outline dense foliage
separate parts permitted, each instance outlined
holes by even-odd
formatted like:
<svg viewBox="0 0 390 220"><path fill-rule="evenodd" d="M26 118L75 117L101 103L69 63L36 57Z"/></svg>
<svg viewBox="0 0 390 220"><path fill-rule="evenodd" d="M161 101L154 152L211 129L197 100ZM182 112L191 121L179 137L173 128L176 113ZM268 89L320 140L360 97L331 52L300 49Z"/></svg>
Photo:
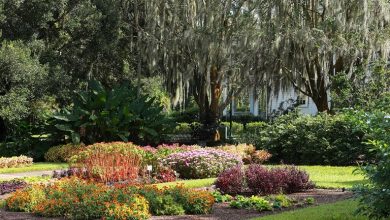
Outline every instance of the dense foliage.
<svg viewBox="0 0 390 220"><path fill-rule="evenodd" d="M220 173L215 183L215 185L219 190L220 191L225 194L235 195L240 193L243 192L245 178L245 174L243 168L240 166L235 166L233 167L228 169Z"/></svg>
<svg viewBox="0 0 390 220"><path fill-rule="evenodd" d="M84 144L75 145L70 143L71 144L61 145L55 146L49 149L45 154L45 160L49 162L69 162L70 158L73 156L74 156L85 147Z"/></svg>
<svg viewBox="0 0 390 220"><path fill-rule="evenodd" d="M104 141L118 141L116 140L152 143L159 141L163 132L165 120L161 112L162 108L151 99L146 96L137 94L137 90L129 84L124 84L109 90L105 89L100 82L92 81L88 85L88 91L79 91L74 99L72 108L70 110L64 109L53 118L57 119L53 122L57 128L71 136L74 143L84 142L89 144Z"/></svg>
<svg viewBox="0 0 390 220"><path fill-rule="evenodd" d="M368 182L367 184L356 186L355 191L360 202L358 212L367 216L373 219L385 219L390 217L390 156L390 136L388 135L390 132L390 116L388 113L380 112L369 113L359 112L355 112L358 120L363 129L366 129L370 139L367 143L376 154L376 162L360 167Z"/></svg>
<svg viewBox="0 0 390 220"><path fill-rule="evenodd" d="M239 166L223 171L218 177L216 181L216 186L222 193L239 194L248 193L265 195L281 193L291 193L298 192L313 188L314 184L310 181L309 176L306 172L299 169L293 166L269 168L258 164L251 164L248 168L244 169Z"/></svg>
<svg viewBox="0 0 390 220"><path fill-rule="evenodd" d="M338 165L351 165L363 160L370 160L372 157L368 147L364 144L365 136L365 131L357 127L356 121L348 113L335 115L320 114L316 116L304 116L293 114L286 115L279 118L274 122L258 133L254 133L257 135L254 139L256 147L266 149L272 154L272 162L283 162L289 164L297 164Z"/></svg>
<svg viewBox="0 0 390 220"><path fill-rule="evenodd" d="M162 161L165 165L169 166L177 172L178 172L180 178L189 179L193 178L197 179L204 178L215 177L224 170L234 166L242 163L242 159L238 156L223 151L210 148L211 149L203 149L188 151L180 153L176 153L172 154L167 157Z"/></svg>
<svg viewBox="0 0 390 220"><path fill-rule="evenodd" d="M88 146L77 154L71 158L71 167L76 170L76 175L80 177L106 183L110 183L122 181L133 181L137 178L142 162L142 154L140 153L141 149L137 146L131 143L117 142L113 142L111 143L98 143Z"/></svg>

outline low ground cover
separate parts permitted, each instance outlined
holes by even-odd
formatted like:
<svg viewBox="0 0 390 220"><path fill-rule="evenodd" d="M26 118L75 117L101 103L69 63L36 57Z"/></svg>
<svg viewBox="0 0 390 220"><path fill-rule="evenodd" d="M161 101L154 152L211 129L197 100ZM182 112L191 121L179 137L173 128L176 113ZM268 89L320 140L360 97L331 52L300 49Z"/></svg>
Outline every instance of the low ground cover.
<svg viewBox="0 0 390 220"><path fill-rule="evenodd" d="M0 174L17 173L27 172L34 171L40 171L51 170L64 169L68 168L68 164L64 163L55 163L41 162L37 162L39 163L34 163L34 164L28 167L9 168L1 168L0 170Z"/></svg>

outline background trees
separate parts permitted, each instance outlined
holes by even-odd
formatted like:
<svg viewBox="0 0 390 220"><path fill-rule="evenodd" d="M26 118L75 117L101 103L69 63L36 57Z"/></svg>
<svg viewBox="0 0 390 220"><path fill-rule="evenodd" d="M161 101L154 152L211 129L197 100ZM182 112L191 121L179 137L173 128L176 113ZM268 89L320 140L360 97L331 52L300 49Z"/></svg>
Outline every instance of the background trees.
<svg viewBox="0 0 390 220"><path fill-rule="evenodd" d="M282 74L278 77L283 77L288 80L287 85L292 85L302 93L312 98L319 111L329 111L329 89L332 84L332 77L341 74L345 76L347 80L352 80L356 77L357 71L364 71L365 76L369 79L368 70L372 60L381 59L388 59L389 29L388 25L389 3L381 0L367 1L369 0L337 1L308 0L290 1L273 1L269 25L273 27L270 33L273 37L273 46L275 50L271 55L275 57L276 63L280 68ZM273 80L278 83L279 79Z"/></svg>
<svg viewBox="0 0 390 220"><path fill-rule="evenodd" d="M244 0L234 1L201 1L197 0L175 1L168 1L155 0L145 2L145 25L143 29L143 40L146 42L143 57L148 64L152 72L162 74L165 79L166 86L173 96L174 103L179 103L189 95L193 96L200 110L200 119L207 129L213 130L215 140L219 139L217 130L220 114L229 102L232 96L240 92L243 87L255 82L262 69L262 61L258 62L261 44L259 44L262 34L260 27L260 10L265 3L261 1L248 2ZM229 86L225 99L222 99L222 85Z"/></svg>

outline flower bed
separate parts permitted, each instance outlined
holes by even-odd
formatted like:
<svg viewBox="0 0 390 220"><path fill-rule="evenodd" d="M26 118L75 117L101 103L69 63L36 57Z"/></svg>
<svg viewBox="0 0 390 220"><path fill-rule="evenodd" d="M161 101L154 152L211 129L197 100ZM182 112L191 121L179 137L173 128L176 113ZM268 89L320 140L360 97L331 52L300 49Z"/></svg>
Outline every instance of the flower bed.
<svg viewBox="0 0 390 220"><path fill-rule="evenodd" d="M29 212L46 217L65 217L71 219L95 219L99 218L110 219L148 219L151 214L158 215L204 214L210 213L214 202L214 198L209 192L187 189L181 186L160 189L154 186L140 187L122 185L110 186L100 183L92 182L80 179L74 177L60 180L48 185L32 185L24 189L17 191L6 199L6 209L13 211Z"/></svg>
<svg viewBox="0 0 390 220"><path fill-rule="evenodd" d="M188 179L199 179L204 178L215 177L221 172L238 164L242 164L242 159L236 155L232 154L219 150L210 148L201 149L172 154L162 161L163 165L169 166L177 172L178 172L181 178Z"/></svg>
<svg viewBox="0 0 390 220"><path fill-rule="evenodd" d="M31 166L33 163L33 158L28 157L23 155L19 156L9 157L1 157L0 160L0 168L5 168L22 167Z"/></svg>

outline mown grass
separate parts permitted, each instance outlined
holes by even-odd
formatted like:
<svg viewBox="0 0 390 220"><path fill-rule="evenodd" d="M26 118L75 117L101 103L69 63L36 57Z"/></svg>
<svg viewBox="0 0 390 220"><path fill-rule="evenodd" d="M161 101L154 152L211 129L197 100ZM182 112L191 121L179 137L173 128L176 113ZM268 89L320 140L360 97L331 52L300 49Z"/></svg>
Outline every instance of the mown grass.
<svg viewBox="0 0 390 220"><path fill-rule="evenodd" d="M363 183L364 181L363 175L354 172L358 167L345 167L323 166L298 166L302 169L308 172L311 180L315 183L318 188L352 188L356 184Z"/></svg>
<svg viewBox="0 0 390 220"><path fill-rule="evenodd" d="M297 210L284 212L280 214L271 215L263 217L255 218L252 220L367 220L368 218L361 216L355 216L354 213L357 207L358 202L353 200L345 200L334 203L321 205Z"/></svg>
<svg viewBox="0 0 390 220"><path fill-rule="evenodd" d="M68 164L64 163L55 163L41 162L37 162L39 163L34 163L33 165L26 167L8 168L1 168L0 170L0 174L19 173L35 171L55 170L60 169L64 169L68 168Z"/></svg>

